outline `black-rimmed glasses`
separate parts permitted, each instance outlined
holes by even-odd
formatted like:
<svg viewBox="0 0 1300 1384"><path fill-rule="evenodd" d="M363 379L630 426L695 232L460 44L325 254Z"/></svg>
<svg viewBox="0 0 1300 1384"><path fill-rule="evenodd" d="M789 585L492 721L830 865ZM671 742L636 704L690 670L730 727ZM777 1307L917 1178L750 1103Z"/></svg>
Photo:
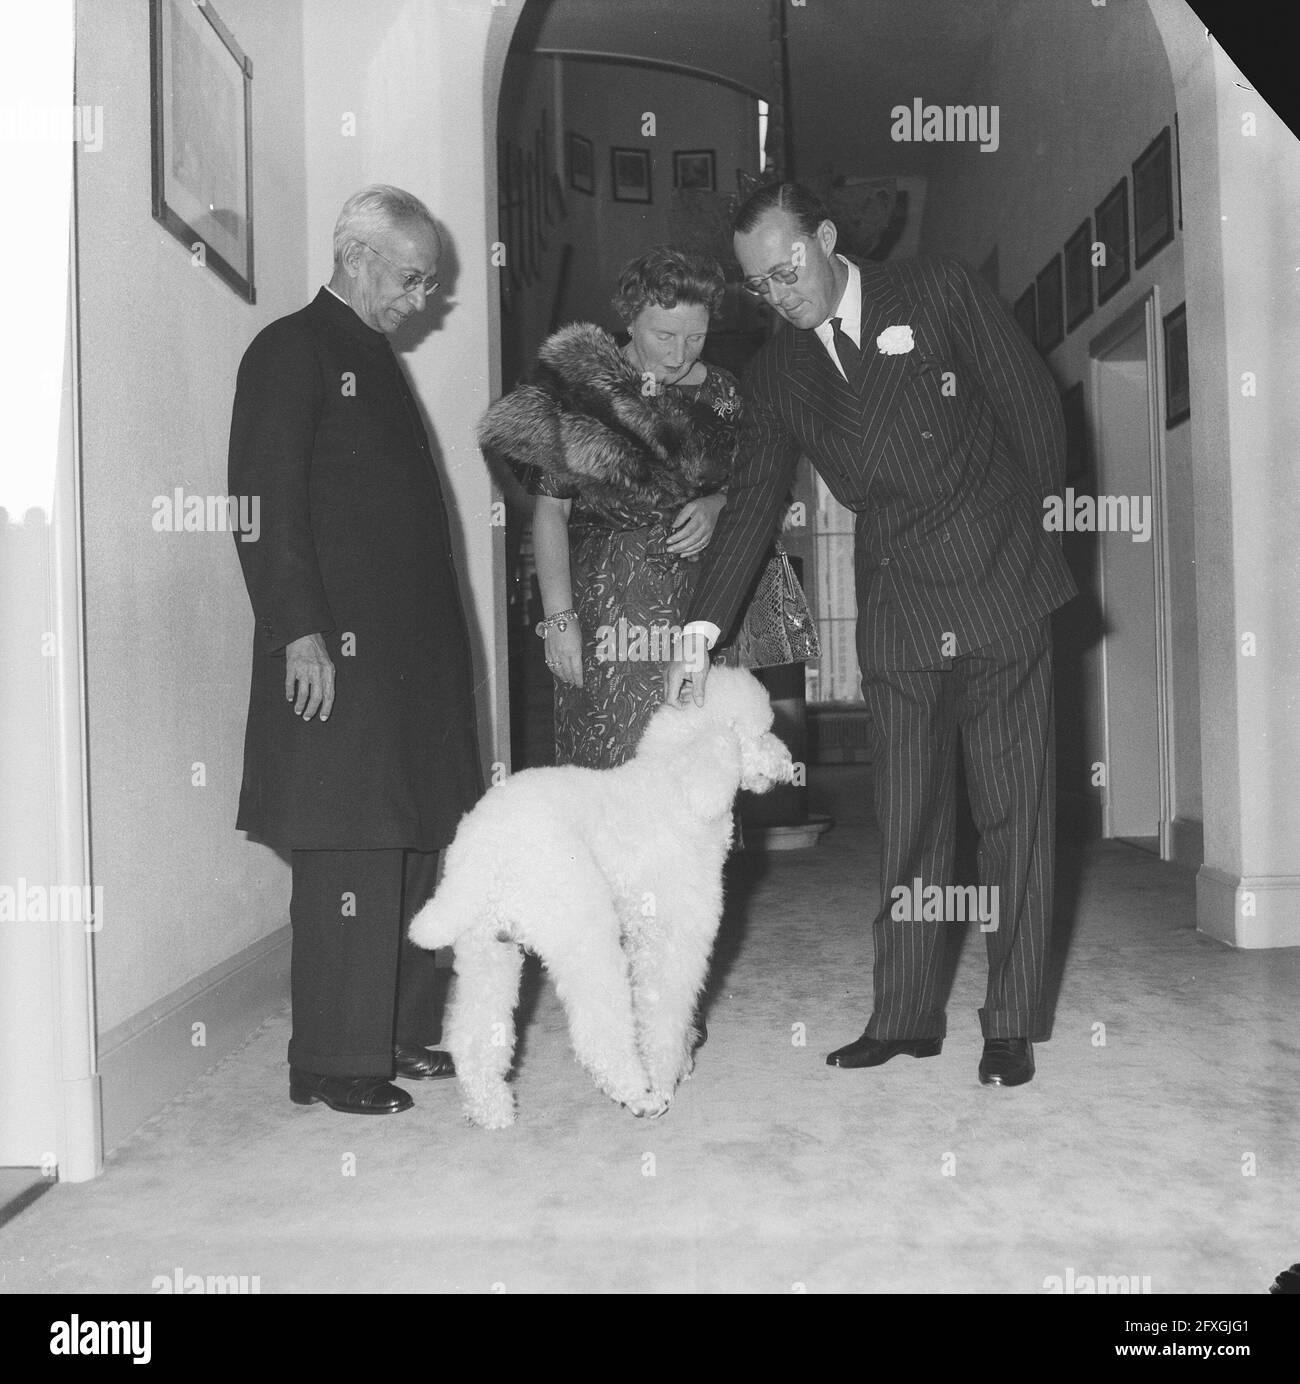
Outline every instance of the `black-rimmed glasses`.
<svg viewBox="0 0 1300 1384"><path fill-rule="evenodd" d="M794 268L780 268L766 275L749 277L743 280L743 286L747 292L754 296L769 296L770 292L768 284L771 279L779 283L788 286L798 281L798 270Z"/></svg>

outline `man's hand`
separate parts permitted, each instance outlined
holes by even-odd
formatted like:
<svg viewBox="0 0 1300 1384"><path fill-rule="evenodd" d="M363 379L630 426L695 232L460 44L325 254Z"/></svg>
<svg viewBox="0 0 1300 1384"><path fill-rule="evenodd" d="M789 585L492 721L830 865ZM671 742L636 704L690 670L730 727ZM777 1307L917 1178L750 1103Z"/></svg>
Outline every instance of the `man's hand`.
<svg viewBox="0 0 1300 1384"><path fill-rule="evenodd" d="M696 556L706 548L711 540L718 516L726 503L726 496L720 493L699 497L688 502L678 513L674 520L672 537L665 545L666 551L687 558Z"/></svg>
<svg viewBox="0 0 1300 1384"><path fill-rule="evenodd" d="M690 685L692 699L697 706L703 706L705 699L705 689L709 668L707 639L703 633L696 631L681 635L681 650L680 655L665 664L663 677L664 687L664 702L677 705L684 686Z"/></svg>
<svg viewBox="0 0 1300 1384"><path fill-rule="evenodd" d="M294 703L293 712L309 721L319 708L321 722L327 721L332 710L335 693L335 669L321 634L310 634L291 641L286 647L286 668L285 691L286 699Z"/></svg>

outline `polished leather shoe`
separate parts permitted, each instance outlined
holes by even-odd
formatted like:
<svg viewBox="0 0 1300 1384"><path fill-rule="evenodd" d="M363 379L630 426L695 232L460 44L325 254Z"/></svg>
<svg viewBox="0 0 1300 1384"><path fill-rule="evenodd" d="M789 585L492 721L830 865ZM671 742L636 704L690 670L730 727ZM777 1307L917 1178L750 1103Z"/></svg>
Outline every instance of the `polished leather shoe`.
<svg viewBox="0 0 1300 1384"><path fill-rule="evenodd" d="M1029 1082L1036 1073L1031 1042L1025 1037L1012 1038L991 1038L985 1040L984 1049L978 1070L980 1083L987 1085L1015 1086Z"/></svg>
<svg viewBox="0 0 1300 1384"><path fill-rule="evenodd" d="M452 1057L444 1051L428 1049L421 1046L399 1046L394 1049L395 1072L397 1077L410 1080L428 1080L455 1077L455 1069Z"/></svg>
<svg viewBox="0 0 1300 1384"><path fill-rule="evenodd" d="M883 1064L898 1055L908 1055L919 1058L939 1055L942 1046L943 1038L893 1039L881 1039L869 1037L864 1033L859 1039L830 1053L826 1059L828 1065L844 1068L874 1067Z"/></svg>
<svg viewBox="0 0 1300 1384"><path fill-rule="evenodd" d="M321 1101L338 1112L358 1114L382 1114L397 1113L410 1108L414 1103L410 1095L383 1078L371 1076L351 1077L320 1075L290 1067L290 1097L295 1104L306 1105Z"/></svg>

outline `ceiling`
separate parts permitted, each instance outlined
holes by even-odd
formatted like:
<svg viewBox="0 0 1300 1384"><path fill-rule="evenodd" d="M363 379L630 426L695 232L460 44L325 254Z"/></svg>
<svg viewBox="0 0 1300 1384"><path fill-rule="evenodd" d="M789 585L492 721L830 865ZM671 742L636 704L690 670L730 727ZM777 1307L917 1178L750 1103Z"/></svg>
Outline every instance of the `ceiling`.
<svg viewBox="0 0 1300 1384"><path fill-rule="evenodd" d="M927 172L941 145L896 142L890 138L891 108L915 101L943 104L979 101L971 83L1005 13L1025 0L809 0L805 6L786 1L791 100L796 171L808 175L826 166L873 175ZM772 98L774 83L769 36L773 5L767 0L530 0L515 41L546 51L638 58L693 69Z"/></svg>

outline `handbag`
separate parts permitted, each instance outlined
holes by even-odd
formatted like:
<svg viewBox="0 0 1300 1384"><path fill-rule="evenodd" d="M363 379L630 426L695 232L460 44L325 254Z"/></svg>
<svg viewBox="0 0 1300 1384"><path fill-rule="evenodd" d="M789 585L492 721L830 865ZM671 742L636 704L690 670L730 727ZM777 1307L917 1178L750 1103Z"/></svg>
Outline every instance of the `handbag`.
<svg viewBox="0 0 1300 1384"><path fill-rule="evenodd" d="M786 549L778 540L774 546L774 555L766 562L735 638L719 656L719 662L747 668L761 668L820 659L821 649L815 621Z"/></svg>

